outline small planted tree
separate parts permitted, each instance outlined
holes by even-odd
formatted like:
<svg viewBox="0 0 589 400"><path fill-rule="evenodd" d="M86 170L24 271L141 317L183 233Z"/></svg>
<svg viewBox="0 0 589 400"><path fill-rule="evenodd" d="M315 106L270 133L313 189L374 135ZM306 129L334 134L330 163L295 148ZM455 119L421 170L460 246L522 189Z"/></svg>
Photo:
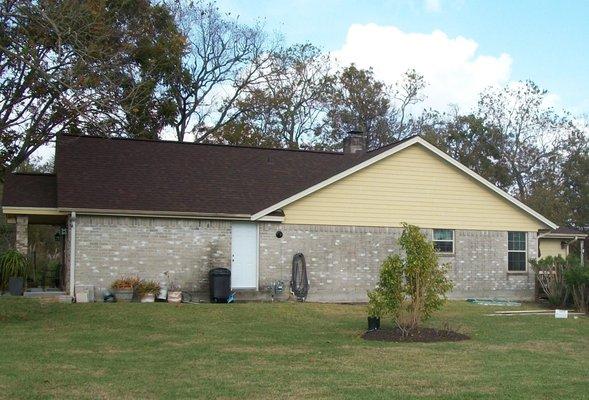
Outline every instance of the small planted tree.
<svg viewBox="0 0 589 400"><path fill-rule="evenodd" d="M435 311L441 308L446 298L446 293L452 289L452 282L445 276L449 265L439 265L433 245L420 231L418 227L404 223L404 230L399 242L405 253L405 258L395 255L388 257L383 263L376 289L368 293L369 301L369 313L379 312L379 317L388 315L392 316L398 328L406 335L417 327Z"/></svg>

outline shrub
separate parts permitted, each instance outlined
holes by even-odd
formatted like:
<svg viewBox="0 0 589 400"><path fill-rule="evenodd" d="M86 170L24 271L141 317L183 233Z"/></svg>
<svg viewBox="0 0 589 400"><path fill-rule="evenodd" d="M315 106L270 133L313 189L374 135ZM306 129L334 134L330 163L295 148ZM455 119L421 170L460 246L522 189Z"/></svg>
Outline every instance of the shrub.
<svg viewBox="0 0 589 400"><path fill-rule="evenodd" d="M555 307L565 306L567 298L567 286L564 277L564 273L570 264L563 257L559 256L555 257L549 256L539 260L531 259L530 263L536 274L537 279L540 285L546 294L550 304Z"/></svg>
<svg viewBox="0 0 589 400"><path fill-rule="evenodd" d="M564 272L564 278L572 296L575 307L581 312L587 313L589 310L589 266L582 266L579 262L574 264Z"/></svg>
<svg viewBox="0 0 589 400"><path fill-rule="evenodd" d="M0 255L0 286L3 290L8 286L9 278L12 277L19 277L28 278L32 273L32 265L30 262L29 258L18 251L14 249L10 249Z"/></svg>
<svg viewBox="0 0 589 400"><path fill-rule="evenodd" d="M403 223L404 230L399 242L406 255L404 259L397 255L390 256L384 262L381 269L376 289L368 293L369 299L369 313L379 312L380 316L391 315L399 328L405 334L418 327L420 323L430 317L433 312L441 308L445 300L446 293L452 289L452 282L446 277L447 265L440 266L432 243L422 234L417 226Z"/></svg>
<svg viewBox="0 0 589 400"><path fill-rule="evenodd" d="M142 280L138 285L136 289L139 295L142 296L149 294L152 294L157 297L160 293L161 289L161 287L159 283L155 281L144 281Z"/></svg>
<svg viewBox="0 0 589 400"><path fill-rule="evenodd" d="M398 255L387 258L383 263L379 275L379 281L375 290L368 292L369 301L368 306L368 314L372 317L380 317L386 315L399 308L403 301L404 296L402 280L403 282L402 262Z"/></svg>
<svg viewBox="0 0 589 400"><path fill-rule="evenodd" d="M112 282L111 287L114 290L132 290L136 289L139 285L141 281L137 276L132 276L130 277L125 277L119 278Z"/></svg>

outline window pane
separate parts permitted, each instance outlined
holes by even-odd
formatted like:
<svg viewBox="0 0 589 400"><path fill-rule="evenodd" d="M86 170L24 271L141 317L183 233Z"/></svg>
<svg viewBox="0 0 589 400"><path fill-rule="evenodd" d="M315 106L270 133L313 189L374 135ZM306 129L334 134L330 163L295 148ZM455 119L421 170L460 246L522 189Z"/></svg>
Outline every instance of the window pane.
<svg viewBox="0 0 589 400"><path fill-rule="evenodd" d="M508 252L508 271L526 271L526 252Z"/></svg>
<svg viewBox="0 0 589 400"><path fill-rule="evenodd" d="M508 250L526 250L526 237L525 232L508 232Z"/></svg>
<svg viewBox="0 0 589 400"><path fill-rule="evenodd" d="M436 252L443 253L452 253L453 251L453 243L450 241L435 241L434 244L434 248Z"/></svg>
<svg viewBox="0 0 589 400"><path fill-rule="evenodd" d="M433 234L434 241L435 240L453 240L453 230L445 229L434 229Z"/></svg>

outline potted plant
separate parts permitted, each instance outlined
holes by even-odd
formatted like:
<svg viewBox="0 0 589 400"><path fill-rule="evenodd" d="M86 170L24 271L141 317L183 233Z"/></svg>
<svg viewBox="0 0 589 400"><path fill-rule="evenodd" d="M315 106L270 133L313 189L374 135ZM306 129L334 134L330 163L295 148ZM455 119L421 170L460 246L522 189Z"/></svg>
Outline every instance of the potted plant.
<svg viewBox="0 0 589 400"><path fill-rule="evenodd" d="M182 294L180 286L174 283L171 283L168 288L168 294L167 301L170 303L181 303L182 299Z"/></svg>
<svg viewBox="0 0 589 400"><path fill-rule="evenodd" d="M167 294L167 301L170 303L180 303L182 300L182 294L180 286L171 280L169 271L165 271L164 274L166 277L168 282L165 291Z"/></svg>
<svg viewBox="0 0 589 400"><path fill-rule="evenodd" d="M113 282L112 281L111 287L116 300L123 302L130 302L133 298L134 293L140 282L140 278L134 276L132 277L125 277L117 279Z"/></svg>
<svg viewBox="0 0 589 400"><path fill-rule="evenodd" d="M384 305L379 293L375 292L369 292L368 314L368 331L376 330L380 329L380 318L383 314L384 310Z"/></svg>
<svg viewBox="0 0 589 400"><path fill-rule="evenodd" d="M22 296L24 291L25 279L31 274L31 264L27 256L14 249L9 249L0 256L0 285L4 291L7 286L11 295Z"/></svg>
<svg viewBox="0 0 589 400"><path fill-rule="evenodd" d="M150 303L154 302L156 297L159 295L161 288L159 282L153 281L141 281L137 288L137 292L139 296L141 303Z"/></svg>

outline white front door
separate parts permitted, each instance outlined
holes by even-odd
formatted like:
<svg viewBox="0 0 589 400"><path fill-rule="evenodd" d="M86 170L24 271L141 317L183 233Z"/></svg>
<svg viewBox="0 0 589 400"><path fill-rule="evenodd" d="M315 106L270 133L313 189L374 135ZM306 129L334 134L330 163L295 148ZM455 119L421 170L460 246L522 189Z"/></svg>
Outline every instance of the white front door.
<svg viewBox="0 0 589 400"><path fill-rule="evenodd" d="M258 240L257 227L255 223L245 222L232 222L232 235L231 242L232 252L231 275L231 284L232 288L251 289L257 289Z"/></svg>

